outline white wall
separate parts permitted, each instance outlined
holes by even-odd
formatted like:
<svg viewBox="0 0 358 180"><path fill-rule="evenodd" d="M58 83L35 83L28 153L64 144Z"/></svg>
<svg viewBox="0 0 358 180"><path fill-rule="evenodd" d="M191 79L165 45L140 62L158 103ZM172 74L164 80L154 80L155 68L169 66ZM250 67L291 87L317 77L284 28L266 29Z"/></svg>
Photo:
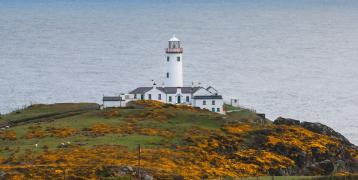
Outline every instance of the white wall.
<svg viewBox="0 0 358 180"><path fill-rule="evenodd" d="M151 94L151 100L156 100L161 102L166 103L166 94L156 88L154 88L149 91L145 93L145 100L149 100L149 94ZM158 95L161 94L161 100L158 99ZM140 99L140 96L139 97Z"/></svg>
<svg viewBox="0 0 358 180"><path fill-rule="evenodd" d="M124 102L123 101L121 105L121 101L105 101L103 102L103 106L104 108L111 107L120 107L123 106L121 107L125 106Z"/></svg>
<svg viewBox="0 0 358 180"><path fill-rule="evenodd" d="M223 99L193 99L193 105L194 107L198 107L202 109L208 109L210 111L221 113L224 113L223 108L223 103L224 105ZM215 103L213 106L212 101L215 101ZM206 104L204 105L203 101L206 101ZM217 110L219 107L219 112ZM213 110L212 108L214 108L214 111Z"/></svg>
<svg viewBox="0 0 358 180"><path fill-rule="evenodd" d="M182 87L183 85L183 77L182 66L183 62L182 53L167 53L165 57L166 69L166 71L164 75L166 82L165 80L165 85L169 87ZM177 61L177 57L180 57L180 61L179 62ZM169 74L169 78L167 78L167 71ZM169 57L169 62L167 62L167 57Z"/></svg>
<svg viewBox="0 0 358 180"><path fill-rule="evenodd" d="M234 99L230 99L230 103L232 106L239 107L239 99L235 98Z"/></svg>

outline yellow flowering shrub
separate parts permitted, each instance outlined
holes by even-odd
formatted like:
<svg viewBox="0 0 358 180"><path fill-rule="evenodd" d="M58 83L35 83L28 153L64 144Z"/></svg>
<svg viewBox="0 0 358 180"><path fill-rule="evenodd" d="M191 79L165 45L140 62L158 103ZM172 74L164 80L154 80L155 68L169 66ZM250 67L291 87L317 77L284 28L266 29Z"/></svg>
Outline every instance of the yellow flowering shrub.
<svg viewBox="0 0 358 180"><path fill-rule="evenodd" d="M273 133L268 136L267 139L267 145L272 147L278 144L283 144L285 145L297 147L301 149L306 152L311 153L312 148L317 148L321 152L327 152L330 145L334 146L338 146L339 142L336 140L325 135L314 133L306 129L299 126L293 126L282 125L274 127Z"/></svg>
<svg viewBox="0 0 358 180"><path fill-rule="evenodd" d="M235 124L229 124L224 126L223 129L225 131L232 134L240 134L247 133L252 131L257 130L257 128L249 124L245 124L237 123Z"/></svg>
<svg viewBox="0 0 358 180"><path fill-rule="evenodd" d="M0 131L0 139L7 140L14 140L18 139L16 137L16 132L12 130L6 130L4 131Z"/></svg>
<svg viewBox="0 0 358 180"><path fill-rule="evenodd" d="M42 127L40 126L30 126L28 129L27 133L24 136L24 138L28 139L37 138L41 138L47 136L46 132L42 130Z"/></svg>
<svg viewBox="0 0 358 180"><path fill-rule="evenodd" d="M142 106L148 108L162 108L164 105L165 104L159 101L151 100L139 100L132 102L136 105Z"/></svg>
<svg viewBox="0 0 358 180"><path fill-rule="evenodd" d="M78 130L74 128L70 128L66 127L60 128L50 127L49 129L48 127L46 131L52 136L58 137L61 138L65 138L70 136L76 133L77 131Z"/></svg>
<svg viewBox="0 0 358 180"><path fill-rule="evenodd" d="M106 118L118 117L122 116L121 115L118 110L108 110L110 111L105 111L104 114Z"/></svg>

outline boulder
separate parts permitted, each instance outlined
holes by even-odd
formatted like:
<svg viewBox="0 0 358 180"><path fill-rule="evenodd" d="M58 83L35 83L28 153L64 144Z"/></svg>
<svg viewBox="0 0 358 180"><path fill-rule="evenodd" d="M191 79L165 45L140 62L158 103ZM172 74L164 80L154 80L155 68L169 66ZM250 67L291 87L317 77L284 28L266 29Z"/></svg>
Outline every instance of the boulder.
<svg viewBox="0 0 358 180"><path fill-rule="evenodd" d="M338 160L335 164L335 172L347 172L346 165L346 163L342 160Z"/></svg>
<svg viewBox="0 0 358 180"><path fill-rule="evenodd" d="M312 164L307 168L310 169L311 173L312 174L327 175L331 175L334 171L335 167L333 162L332 161L327 159L328 160L326 160Z"/></svg>
<svg viewBox="0 0 358 180"><path fill-rule="evenodd" d="M130 166L105 166L98 170L97 170L96 174L102 177L119 177L125 175L132 175L134 172L133 168Z"/></svg>
<svg viewBox="0 0 358 180"><path fill-rule="evenodd" d="M5 171L0 170L0 179L5 179L6 174Z"/></svg>
<svg viewBox="0 0 358 180"><path fill-rule="evenodd" d="M288 118L278 117L273 123L276 125L300 125L300 121L298 120Z"/></svg>
<svg viewBox="0 0 358 180"><path fill-rule="evenodd" d="M147 174L145 174L144 179L145 180L153 180L153 177Z"/></svg>

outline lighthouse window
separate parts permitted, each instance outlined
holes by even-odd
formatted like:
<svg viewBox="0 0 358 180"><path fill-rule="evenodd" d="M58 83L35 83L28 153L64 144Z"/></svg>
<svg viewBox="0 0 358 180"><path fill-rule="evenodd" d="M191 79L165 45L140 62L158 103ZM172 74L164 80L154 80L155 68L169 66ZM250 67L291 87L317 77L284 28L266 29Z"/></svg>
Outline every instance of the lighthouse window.
<svg viewBox="0 0 358 180"><path fill-rule="evenodd" d="M212 105L215 105L215 100L212 100Z"/></svg>
<svg viewBox="0 0 358 180"><path fill-rule="evenodd" d="M158 100L161 100L161 94L158 94Z"/></svg>
<svg viewBox="0 0 358 180"><path fill-rule="evenodd" d="M169 62L170 58L171 57L167 56L167 62Z"/></svg>
<svg viewBox="0 0 358 180"><path fill-rule="evenodd" d="M148 99L151 100L152 98L151 94L148 94Z"/></svg>
<svg viewBox="0 0 358 180"><path fill-rule="evenodd" d="M206 100L203 100L203 105L206 105Z"/></svg>
<svg viewBox="0 0 358 180"><path fill-rule="evenodd" d="M179 63L180 61L180 57L178 55L177 60Z"/></svg>
<svg viewBox="0 0 358 180"><path fill-rule="evenodd" d="M167 77L168 79L169 77L169 73L168 71L166 75Z"/></svg>

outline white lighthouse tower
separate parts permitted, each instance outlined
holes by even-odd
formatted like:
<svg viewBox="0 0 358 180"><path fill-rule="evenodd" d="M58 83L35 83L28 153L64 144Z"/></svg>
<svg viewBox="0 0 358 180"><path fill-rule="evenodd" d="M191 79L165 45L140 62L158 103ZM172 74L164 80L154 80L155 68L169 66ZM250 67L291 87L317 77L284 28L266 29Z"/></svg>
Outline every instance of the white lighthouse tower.
<svg viewBox="0 0 358 180"><path fill-rule="evenodd" d="M183 47L182 49L180 40L173 35L173 36L168 42L168 48L166 48L166 62L167 70L165 76L166 81L165 85L168 87L183 87L183 80L182 63L182 59Z"/></svg>

